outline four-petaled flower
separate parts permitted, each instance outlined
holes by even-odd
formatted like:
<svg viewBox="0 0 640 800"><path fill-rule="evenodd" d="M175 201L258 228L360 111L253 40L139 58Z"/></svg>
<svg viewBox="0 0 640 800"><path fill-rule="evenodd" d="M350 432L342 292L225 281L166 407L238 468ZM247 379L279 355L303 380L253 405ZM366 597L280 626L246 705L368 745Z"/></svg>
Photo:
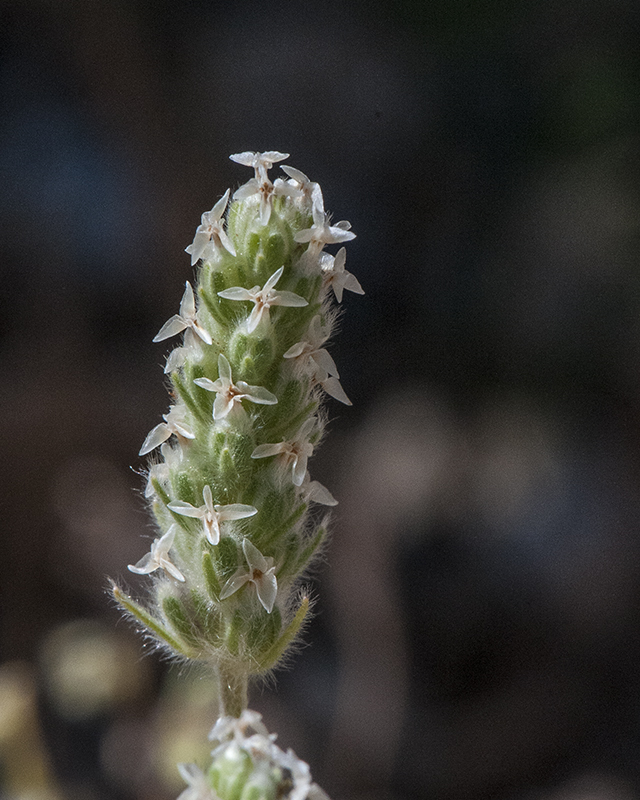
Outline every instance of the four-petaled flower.
<svg viewBox="0 0 640 800"><path fill-rule="evenodd" d="M215 392L216 396L213 407L213 417L216 421L226 418L236 404L240 404L244 398L256 404L272 405L278 402L276 396L263 387L249 385L241 380L234 384L232 380L231 367L226 357L221 353L218 358L218 367L219 377L215 382L207 378L194 379L194 383L208 391Z"/></svg>
<svg viewBox="0 0 640 800"><path fill-rule="evenodd" d="M326 253L321 262L325 284L331 286L338 302L341 303L343 296L343 290L346 289L360 295L364 295L365 293L356 277L352 274L345 270L346 254L346 248L342 247L334 257Z"/></svg>
<svg viewBox="0 0 640 800"><path fill-rule="evenodd" d="M195 434L186 420L186 408L179 406L172 406L168 414L163 416L165 422L157 425L149 432L139 452L139 456L143 456L149 453L168 439L171 435L175 435L179 438L190 439L195 439Z"/></svg>
<svg viewBox="0 0 640 800"><path fill-rule="evenodd" d="M267 178L267 171L272 168L273 164L288 158L289 154L273 151L257 152L245 151L241 153L231 155L230 159L235 162L249 167L253 167L255 171L255 176L257 180L262 181Z"/></svg>
<svg viewBox="0 0 640 800"><path fill-rule="evenodd" d="M212 339L209 333L201 326L197 320L195 298L191 284L187 280L185 291L182 298L180 306L180 313L173 316L164 324L156 336L154 337L153 342L159 342L178 334L188 328L192 330L206 343L212 345Z"/></svg>
<svg viewBox="0 0 640 800"><path fill-rule="evenodd" d="M225 248L232 256L236 256L236 250L224 229L224 223L223 216L229 199L230 189L228 189L223 196L210 211L202 214L201 219L201 225L197 228L193 243L184 250L191 255L191 266L195 265L199 259L204 258L206 260L214 255L216 249Z"/></svg>
<svg viewBox="0 0 640 800"><path fill-rule="evenodd" d="M139 574L149 574L158 569L162 569L172 577L181 582L185 582L185 577L169 558L169 552L172 547L176 532L176 526L172 524L168 531L160 538L155 539L151 546L151 550L135 565L128 565L128 569L132 572Z"/></svg>
<svg viewBox="0 0 640 800"><path fill-rule="evenodd" d="M219 296L225 299L236 301L250 301L254 303L254 307L247 321L247 328L250 333L255 331L262 319L269 320L269 310L271 306L303 307L308 305L308 300L292 292L286 291L274 291L274 287L284 272L284 266L278 269L266 282L263 288L255 286L251 289L240 287L234 287L218 292Z"/></svg>
<svg viewBox="0 0 640 800"><path fill-rule="evenodd" d="M295 234L294 239L297 243L309 243L305 256L309 259L317 257L326 244L333 244L348 241L354 239L356 235L349 230L350 225L347 221L342 221L333 226L329 225L327 216L325 212L322 194L319 188L313 194L313 207L312 211L313 221L311 228L303 230Z"/></svg>
<svg viewBox="0 0 640 800"><path fill-rule="evenodd" d="M313 451L313 446L307 438L316 424L316 418L310 418L304 422L294 440L271 444L265 444L257 446L252 453L251 458L258 459L278 455L282 456L287 466L292 463L292 478L294 486L302 486L307 470L307 462Z"/></svg>
<svg viewBox="0 0 640 800"><path fill-rule="evenodd" d="M281 168L289 177L293 182L294 186L298 189L306 200L312 202L315 194L320 191L319 184L310 180L306 174L294 168L284 164Z"/></svg>
<svg viewBox="0 0 640 800"><path fill-rule="evenodd" d="M227 581L221 590L220 597L223 601L248 583L252 583L255 587L259 601L269 614L274 606L277 594L277 582L275 571L274 559L270 557L264 557L260 551L245 537L242 546L248 568L240 567Z"/></svg>
<svg viewBox="0 0 640 800"><path fill-rule="evenodd" d="M231 521L247 518L254 515L259 511L255 507L243 504L218 505L213 503L212 491L210 485L205 485L203 489L204 506L196 507L184 501L175 501L168 504L168 508L178 514L188 517L202 519L204 531L207 540L213 545L217 545L221 539L220 522Z"/></svg>
<svg viewBox="0 0 640 800"><path fill-rule="evenodd" d="M284 359L294 359L311 367L313 372L323 369L327 374L340 378L335 362L327 350L320 347L329 337L323 332L320 315L315 315L311 321L307 334L306 340L296 343L283 354Z"/></svg>

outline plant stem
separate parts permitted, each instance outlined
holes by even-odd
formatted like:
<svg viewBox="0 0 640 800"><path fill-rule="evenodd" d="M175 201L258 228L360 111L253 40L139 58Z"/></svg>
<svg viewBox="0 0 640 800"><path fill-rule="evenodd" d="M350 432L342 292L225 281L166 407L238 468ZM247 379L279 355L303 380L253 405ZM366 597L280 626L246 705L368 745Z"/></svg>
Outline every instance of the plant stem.
<svg viewBox="0 0 640 800"><path fill-rule="evenodd" d="M218 674L220 686L220 716L229 716L238 718L242 712L247 708L247 689L248 681L246 675L238 675L227 671L221 665L218 669Z"/></svg>

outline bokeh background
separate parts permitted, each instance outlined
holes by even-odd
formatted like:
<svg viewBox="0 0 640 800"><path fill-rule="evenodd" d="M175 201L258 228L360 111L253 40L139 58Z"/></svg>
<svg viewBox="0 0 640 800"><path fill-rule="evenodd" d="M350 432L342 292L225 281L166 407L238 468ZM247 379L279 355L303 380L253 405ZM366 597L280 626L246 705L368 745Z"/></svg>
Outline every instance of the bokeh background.
<svg viewBox="0 0 640 800"><path fill-rule="evenodd" d="M346 296L340 335L331 348L354 408L331 404L331 432L311 470L339 499L328 562L313 575L318 613L291 668L251 697L280 741L311 763L315 777L336 800L489 800L633 800L640 795L640 6L636 0L390 0L263 3L159 0L4 0L0 5L0 338L2 406L0 609L0 797L7 800L171 800L182 790L174 762L206 758L206 734L213 721L212 687L203 673L175 669L149 654L105 594L108 574L136 584L125 565L141 558L152 536L141 496L139 445L167 407L162 371L164 349L150 340L176 308L192 271L184 251L204 210L251 175L227 158L240 150L278 149L292 154L289 162L322 183L327 207L356 231L347 261L368 294Z"/></svg>

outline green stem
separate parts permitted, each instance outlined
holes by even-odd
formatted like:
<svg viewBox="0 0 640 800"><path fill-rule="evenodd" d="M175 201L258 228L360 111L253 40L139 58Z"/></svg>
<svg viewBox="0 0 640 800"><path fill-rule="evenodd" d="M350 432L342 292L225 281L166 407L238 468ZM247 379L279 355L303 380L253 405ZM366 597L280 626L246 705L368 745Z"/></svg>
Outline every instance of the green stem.
<svg viewBox="0 0 640 800"><path fill-rule="evenodd" d="M220 716L229 716L238 718L247 707L248 701L247 694L248 680L246 675L238 675L226 670L224 666L218 666L218 674L220 686Z"/></svg>

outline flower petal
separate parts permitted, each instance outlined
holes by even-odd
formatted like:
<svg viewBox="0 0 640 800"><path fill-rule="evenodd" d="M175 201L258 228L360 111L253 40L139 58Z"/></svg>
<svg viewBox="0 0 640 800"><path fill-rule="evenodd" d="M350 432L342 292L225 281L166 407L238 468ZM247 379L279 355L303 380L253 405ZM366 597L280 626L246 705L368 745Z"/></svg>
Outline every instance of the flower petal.
<svg viewBox="0 0 640 800"><path fill-rule="evenodd" d="M279 454L284 452L288 449L288 445L285 441L280 443L272 444L265 444L257 446L251 454L251 458L257 459L264 458Z"/></svg>
<svg viewBox="0 0 640 800"><path fill-rule="evenodd" d="M206 512L206 507L204 506L197 508L186 502L177 500L166 505L169 509L180 515L195 518L203 518Z"/></svg>
<svg viewBox="0 0 640 800"><path fill-rule="evenodd" d="M138 455L143 456L147 454L167 440L173 434L166 423L160 423L151 430L144 441Z"/></svg>
<svg viewBox="0 0 640 800"><path fill-rule="evenodd" d="M215 507L220 521L229 521L242 519L251 517L258 513L258 509L253 506L244 504L230 504Z"/></svg>
<svg viewBox="0 0 640 800"><path fill-rule="evenodd" d="M179 315L174 315L163 325L152 341L155 343L159 342L176 335L188 327L188 323Z"/></svg>
<svg viewBox="0 0 640 800"><path fill-rule="evenodd" d="M250 575L244 568L240 568L227 581L220 591L220 599L223 600L227 598L236 592L250 580Z"/></svg>
<svg viewBox="0 0 640 800"><path fill-rule="evenodd" d="M269 614L273 609L277 595L277 580L274 571L270 570L264 574L260 580L254 581L256 587L258 598L265 609Z"/></svg>

